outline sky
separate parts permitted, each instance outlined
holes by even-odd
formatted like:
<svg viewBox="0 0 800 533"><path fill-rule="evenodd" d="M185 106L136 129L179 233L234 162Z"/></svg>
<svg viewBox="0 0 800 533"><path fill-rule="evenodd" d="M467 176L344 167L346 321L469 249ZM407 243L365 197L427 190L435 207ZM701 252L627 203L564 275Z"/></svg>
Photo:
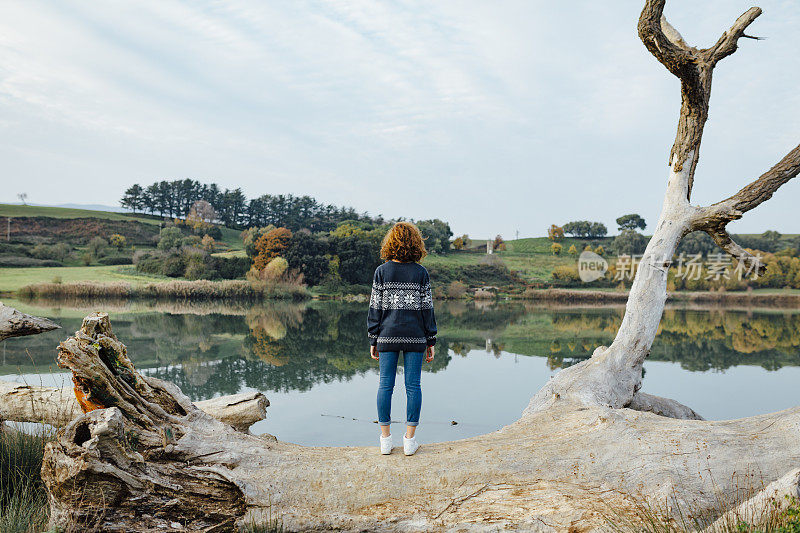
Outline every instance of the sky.
<svg viewBox="0 0 800 533"><path fill-rule="evenodd" d="M116 204L128 185L166 179L190 178L241 189L251 198L267 193L304 195L390 218L445 219L456 234L467 233L474 238L543 236L550 224L585 219L603 221L613 233L617 216L636 211L654 226L661 206L679 107L679 83L644 49L635 32L642 1L381 1L377 0L207 1L141 0L134 2L0 0L0 202L17 202L16 193L27 192L29 203ZM800 1L762 0L763 14L747 31L765 40L742 39L738 52L718 64L692 202L705 205L723 199L760 175L800 142ZM738 0L669 0L665 14L691 45L708 47L752 4ZM770 201L730 226L731 231L800 233L800 218L795 215L800 179L786 184Z"/></svg>

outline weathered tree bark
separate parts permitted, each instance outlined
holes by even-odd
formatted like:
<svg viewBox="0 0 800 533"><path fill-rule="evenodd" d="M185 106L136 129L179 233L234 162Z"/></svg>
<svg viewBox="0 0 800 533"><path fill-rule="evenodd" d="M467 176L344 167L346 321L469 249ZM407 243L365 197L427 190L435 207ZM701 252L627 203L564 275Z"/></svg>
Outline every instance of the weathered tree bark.
<svg viewBox="0 0 800 533"><path fill-rule="evenodd" d="M194 531L214 531L230 529L246 507L241 489L228 478L225 464L236 457L214 448L213 441L204 439L199 430L209 435L220 433L235 441L244 434L200 411L174 385L138 374L128 358L126 347L113 336L107 314L94 314L84 320L81 330L58 346L58 363L72 370L77 400L83 410L88 411L59 431L59 440L47 445L42 472L51 500L51 519L56 525L68 522L97 526L104 531L151 531L176 524ZM206 461L213 456L213 465ZM185 448L191 440L196 443Z"/></svg>
<svg viewBox="0 0 800 533"><path fill-rule="evenodd" d="M738 420L706 422L687 406L640 392L643 362L649 353L665 303L667 270L681 237L692 230L705 230L739 260L754 268L761 268L750 254L731 242L724 225L768 199L782 184L800 173L800 146L769 171L729 199L705 208L689 204L703 129L707 117L713 68L719 60L733 53L746 28L762 11L750 8L710 49L691 48L663 16L664 0L647 0L639 21L639 36L653 55L681 80L682 105L677 134L669 159L670 168L663 209L632 286L623 322L612 345L598 348L589 360L561 371L532 398L520 420L493 433L469 439L424 446L414 457L380 456L374 448L325 448L303 447L245 435L201 412L173 385L138 375L126 358L124 346L112 335L106 315L88 316L80 332L59 346L59 362L72 370L80 404L91 411L73 420L47 449L43 477L50 491L53 521L73 520L100 525L104 531L143 531L178 523L186 530L228 529L247 512L254 517L267 510L289 530L360 529L435 530L454 526L493 529L507 525L530 530L602 529L608 509L623 509L636 497L688 511L709 524L723 512L719 503L749 496L784 475L788 481L800 462L800 408Z"/></svg>
<svg viewBox="0 0 800 533"><path fill-rule="evenodd" d="M34 386L0 380L0 419L8 421L43 423L59 427L66 424L82 412L72 388ZM228 424L241 431L247 431L251 425L266 418L266 407L270 406L267 399L261 392L251 392L225 396L194 402L196 407L223 422Z"/></svg>
<svg viewBox="0 0 800 533"><path fill-rule="evenodd" d="M6 306L0 302L0 341L13 337L23 336L36 334L60 328L57 324L45 318L31 316L21 312L11 307Z"/></svg>

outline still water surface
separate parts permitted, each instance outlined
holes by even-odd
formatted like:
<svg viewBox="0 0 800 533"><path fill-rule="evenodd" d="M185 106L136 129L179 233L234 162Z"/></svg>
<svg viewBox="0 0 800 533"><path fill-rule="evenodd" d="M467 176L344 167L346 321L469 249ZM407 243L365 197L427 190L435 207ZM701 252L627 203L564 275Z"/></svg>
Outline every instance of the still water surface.
<svg viewBox="0 0 800 533"><path fill-rule="evenodd" d="M271 402L266 419L250 428L255 433L268 432L283 440L309 445L374 445L377 434L375 404L378 364L369 357L365 331L365 305L316 301L308 304L213 305L53 302L5 302L22 310L54 319L64 329L32 337L12 339L0 343L0 376L33 384L68 384L70 379L55 366L55 346L79 327L81 318L96 308L110 312L114 332L128 347L131 358L141 372L176 383L194 401L249 390L262 390ZM436 306L440 333L435 362L423 366L423 406L418 439L424 442L458 439L492 431L516 420L532 395L557 371L588 357L597 346L609 344L622 318L623 307L544 307L512 303L482 306L444 301ZM680 400L708 419L730 419L779 410L800 404L800 312L758 310L668 308L644 372L643 391ZM405 417L405 392L399 375L392 408L393 432L400 435Z"/></svg>

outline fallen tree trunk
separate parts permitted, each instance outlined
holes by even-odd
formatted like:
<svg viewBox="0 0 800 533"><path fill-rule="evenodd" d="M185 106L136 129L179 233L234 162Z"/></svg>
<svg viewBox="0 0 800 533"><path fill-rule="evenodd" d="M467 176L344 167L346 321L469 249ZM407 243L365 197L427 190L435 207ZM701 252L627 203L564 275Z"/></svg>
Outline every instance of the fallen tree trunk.
<svg viewBox="0 0 800 533"><path fill-rule="evenodd" d="M718 504L716 493L758 488L784 474L800 461L800 442L796 437L800 421L800 408L741 420L714 422L670 418L633 410L584 405L568 398L554 400L547 410L529 411L517 422L494 433L461 441L426 445L411 459L397 453L381 457L375 448L324 448L304 447L240 433L195 408L174 385L135 373L126 358L124 346L112 335L106 314L88 316L81 330L59 346L59 363L72 369L85 403L99 407L73 420L47 449L43 477L50 491L54 523L76 521L100 526L105 531L145 531L179 522L189 531L203 531L216 516L222 529L234 527L230 518L277 516L288 530L363 529L430 530L468 521L477 526L512 524L521 528L566 528L572 523L601 528L610 508L626 508L638 497L668 502L715 518ZM221 501L233 502L221 512Z"/></svg>
<svg viewBox="0 0 800 533"><path fill-rule="evenodd" d="M6 306L0 302L0 341L14 337L32 335L60 328L60 326L46 318L37 317L25 314L11 307Z"/></svg>
<svg viewBox="0 0 800 533"><path fill-rule="evenodd" d="M14 383L0 380L0 420L23 422L44 423L59 427L66 424L82 412L72 388L33 386L20 383ZM249 392L193 402L196 407L223 422L228 424L241 431L247 431L251 425L266 418L266 407L270 406L267 399L261 392Z"/></svg>
<svg viewBox="0 0 800 533"><path fill-rule="evenodd" d="M72 521L100 527L103 531L142 531L179 526L187 531L232 530L236 521L266 515L279 518L287 530L365 529L432 530L459 527L495 529L506 525L531 530L578 530L604 527L607 515L632 507L638 498L709 524L727 511L720 502L742 501L800 465L800 408L738 420L704 421L686 405L641 393L642 366L654 339L666 298L667 271L680 239L689 231L705 230L742 265L761 272L757 259L732 241L724 226L764 201L800 171L800 145L782 161L727 200L705 207L692 206L690 200L703 129L707 117L713 69L718 61L733 53L745 30L761 12L757 7L746 11L710 49L691 48L663 16L664 0L646 0L639 22L639 35L646 47L681 83L682 104L662 213L636 273L620 329L611 346L598 348L590 359L561 371L535 395L520 420L495 432L470 439L424 446L414 457L380 456L375 448L315 448L277 442L237 432L194 407L174 385L137 374L104 314L87 316L80 331L59 346L59 363L72 371L78 401L86 411L61 430L57 441L48 445L42 474L49 491L54 525Z"/></svg>

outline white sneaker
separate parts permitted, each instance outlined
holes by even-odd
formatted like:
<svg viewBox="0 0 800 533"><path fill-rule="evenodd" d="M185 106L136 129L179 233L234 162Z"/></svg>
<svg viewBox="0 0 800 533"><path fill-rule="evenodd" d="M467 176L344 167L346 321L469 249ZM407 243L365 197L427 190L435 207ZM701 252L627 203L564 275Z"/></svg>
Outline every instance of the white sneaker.
<svg viewBox="0 0 800 533"><path fill-rule="evenodd" d="M380 436L380 448L381 454L387 455L391 453L393 447L392 436L390 435L386 437Z"/></svg>
<svg viewBox="0 0 800 533"><path fill-rule="evenodd" d="M404 448L404 452L406 456L410 456L414 454L420 446L417 442L415 437L409 438L404 436L403 440Z"/></svg>

